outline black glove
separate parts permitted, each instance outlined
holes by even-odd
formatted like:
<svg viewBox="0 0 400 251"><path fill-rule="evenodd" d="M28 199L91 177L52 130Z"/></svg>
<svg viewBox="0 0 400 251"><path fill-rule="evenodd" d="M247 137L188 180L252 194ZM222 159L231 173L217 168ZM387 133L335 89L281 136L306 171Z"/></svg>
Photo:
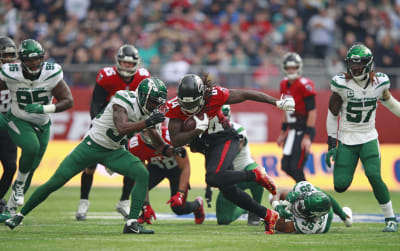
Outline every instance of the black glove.
<svg viewBox="0 0 400 251"><path fill-rule="evenodd" d="M328 151L334 148L336 148L337 140L337 139L330 136L328 136L327 145L328 143Z"/></svg>
<svg viewBox="0 0 400 251"><path fill-rule="evenodd" d="M207 203L208 208L211 208L212 195L212 191L210 186L207 186L205 192L205 196Z"/></svg>
<svg viewBox="0 0 400 251"><path fill-rule="evenodd" d="M186 149L183 147L177 147L173 149L174 155L179 156L177 157L185 158L187 153L186 154Z"/></svg>
<svg viewBox="0 0 400 251"><path fill-rule="evenodd" d="M165 115L163 113L157 112L153 112L155 113L151 113L148 119L145 120L145 124L146 128L152 127L157 124L163 122L165 119Z"/></svg>

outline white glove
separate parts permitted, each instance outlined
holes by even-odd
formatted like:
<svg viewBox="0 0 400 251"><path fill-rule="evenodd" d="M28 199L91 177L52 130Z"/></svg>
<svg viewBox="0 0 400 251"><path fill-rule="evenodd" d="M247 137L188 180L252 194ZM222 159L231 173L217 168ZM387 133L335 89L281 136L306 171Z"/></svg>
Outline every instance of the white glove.
<svg viewBox="0 0 400 251"><path fill-rule="evenodd" d="M276 102L276 107L277 107L283 110L288 111L295 111L295 103L294 99L290 97L291 98L282 98L281 96L281 99L277 101Z"/></svg>
<svg viewBox="0 0 400 251"><path fill-rule="evenodd" d="M209 122L209 119L206 113L204 113L204 116L202 120L197 117L196 115L194 116L193 117L196 123L196 125L195 129L198 129L202 131L203 132L207 130Z"/></svg>

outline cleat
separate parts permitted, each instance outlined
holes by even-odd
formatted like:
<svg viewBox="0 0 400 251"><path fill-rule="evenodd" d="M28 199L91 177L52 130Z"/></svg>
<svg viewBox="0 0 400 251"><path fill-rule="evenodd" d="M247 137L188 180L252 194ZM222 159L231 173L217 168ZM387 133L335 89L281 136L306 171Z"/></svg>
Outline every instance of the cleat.
<svg viewBox="0 0 400 251"><path fill-rule="evenodd" d="M250 171L254 172L256 177L255 182L259 183L262 186L270 192L271 194L276 195L276 186L274 182L271 177L268 176L263 167L258 167Z"/></svg>
<svg viewBox="0 0 400 251"><path fill-rule="evenodd" d="M386 226L382 231L385 232L397 232L398 230L398 223L395 217L391 218L385 218Z"/></svg>
<svg viewBox="0 0 400 251"><path fill-rule="evenodd" d="M200 207L193 212L195 217L195 223L197 224L201 224L203 223L205 218L204 207L203 198L200 196L196 198L195 201L198 201L200 205Z"/></svg>
<svg viewBox="0 0 400 251"><path fill-rule="evenodd" d="M279 215L276 211L269 209L267 209L267 214L265 218L264 219L265 230L265 234L269 234L270 235L274 234L275 229L275 225L279 217Z"/></svg>
<svg viewBox="0 0 400 251"><path fill-rule="evenodd" d="M21 224L24 217L22 214L18 213L18 214L5 221L5 223L11 230L15 228L16 227Z"/></svg>
<svg viewBox="0 0 400 251"><path fill-rule="evenodd" d="M4 198L0 200L0 213L4 213L5 211L6 206L7 202Z"/></svg>
<svg viewBox="0 0 400 251"><path fill-rule="evenodd" d="M9 211L5 211L4 213L0 214L0 223L4 223L4 222L12 217Z"/></svg>
<svg viewBox="0 0 400 251"><path fill-rule="evenodd" d="M343 207L342 209L345 213L347 216L345 220L344 221L346 227L351 227L353 222L353 217L351 208L347 207Z"/></svg>
<svg viewBox="0 0 400 251"><path fill-rule="evenodd" d="M248 215L248 223L247 221L248 226L256 226L260 225L260 217L257 215L251 212L249 212Z"/></svg>
<svg viewBox="0 0 400 251"><path fill-rule="evenodd" d="M15 181L12 187L12 191L11 198L16 205L18 206L22 206L24 203L24 182L16 181Z"/></svg>
<svg viewBox="0 0 400 251"><path fill-rule="evenodd" d="M76 220L81 221L82 221L86 220L87 212L90 204L89 200L85 199L80 199L78 207L76 214Z"/></svg>
<svg viewBox="0 0 400 251"><path fill-rule="evenodd" d="M139 224L136 220L130 223L130 224L127 222L124 227L123 232L123 233L130 234L154 234L154 232L153 230L145 229L143 225Z"/></svg>
<svg viewBox="0 0 400 251"><path fill-rule="evenodd" d="M127 220L129 215L130 209L130 201L128 200L121 200L117 203L116 207L116 211L120 213L124 218L126 220Z"/></svg>

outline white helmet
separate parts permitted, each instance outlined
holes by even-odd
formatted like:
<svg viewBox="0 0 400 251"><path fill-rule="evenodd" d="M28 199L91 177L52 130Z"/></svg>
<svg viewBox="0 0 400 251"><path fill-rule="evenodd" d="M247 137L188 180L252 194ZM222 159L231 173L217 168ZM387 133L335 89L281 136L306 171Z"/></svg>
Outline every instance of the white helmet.
<svg viewBox="0 0 400 251"><path fill-rule="evenodd" d="M126 45L121 46L118 51L115 58L116 62L117 70L120 75L124 77L130 77L134 75L135 74L140 63L140 59L138 51L136 47L132 45L128 44L124 44ZM120 62L129 62L134 64L134 66L132 67L125 67L121 66Z"/></svg>
<svg viewBox="0 0 400 251"><path fill-rule="evenodd" d="M290 53L285 54L283 58L282 65L282 70L287 78L290 80L293 80L298 78L301 77L302 73L303 64L302 59L298 54L293 52L288 52ZM294 72L290 72L290 74L287 70L288 67L297 67L297 70Z"/></svg>

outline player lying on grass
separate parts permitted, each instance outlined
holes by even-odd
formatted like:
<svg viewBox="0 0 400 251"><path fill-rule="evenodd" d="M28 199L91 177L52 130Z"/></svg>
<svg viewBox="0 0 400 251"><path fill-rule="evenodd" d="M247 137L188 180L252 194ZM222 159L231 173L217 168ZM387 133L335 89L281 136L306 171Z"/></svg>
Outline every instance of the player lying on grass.
<svg viewBox="0 0 400 251"><path fill-rule="evenodd" d="M167 203L170 203L172 211L178 215L182 215L194 213L196 225L204 222L205 217L202 198L198 197L192 202L186 201L188 192L190 173L190 163L185 148L181 147L174 148L170 144L170 139L167 127L163 127L156 131L161 135L163 140L167 143L161 151L157 151L150 138L146 129L139 134L130 139L128 145L128 150L134 155L139 157L144 164L147 160L147 168L149 172L149 180L148 189L149 191L156 186L165 178L169 179L171 198ZM148 199L144 202L143 211L138 220L139 223L146 223L151 224L151 219L156 217L154 211L151 207ZM166 156L169 151L174 152L174 155L169 157Z"/></svg>
<svg viewBox="0 0 400 251"><path fill-rule="evenodd" d="M154 145L165 144L157 133L153 127L157 124L163 122L165 118L164 114L158 111L159 106L164 105L167 97L167 89L164 83L160 80L156 78L149 78L142 81L139 86L137 92L123 90L118 92L106 107L103 113L99 114L92 122L92 126L86 136L78 146L65 158L49 181L37 188L25 205L18 214L7 220L4 223L12 229L19 225L22 221L24 217L41 203L53 192L59 189L73 177L82 171L88 166L98 163L100 163L115 172L135 180L136 182L131 195L131 206L129 216L122 233L145 234L154 234L152 230L145 229L142 225L136 222L143 205L148 187L148 180L149 174L147 170L140 159L130 153L124 148L128 138L148 127Z"/></svg>
<svg viewBox="0 0 400 251"><path fill-rule="evenodd" d="M337 201L333 197L314 186L309 182L305 181L301 181L295 185L292 191L278 191L277 196L270 196L270 202L273 207L279 214L279 218L275 226L275 230L284 233L294 233L311 234L328 233L333 217L333 213L337 214L344 222L347 227L352 226L352 211L350 208L346 207L341 208Z"/></svg>

